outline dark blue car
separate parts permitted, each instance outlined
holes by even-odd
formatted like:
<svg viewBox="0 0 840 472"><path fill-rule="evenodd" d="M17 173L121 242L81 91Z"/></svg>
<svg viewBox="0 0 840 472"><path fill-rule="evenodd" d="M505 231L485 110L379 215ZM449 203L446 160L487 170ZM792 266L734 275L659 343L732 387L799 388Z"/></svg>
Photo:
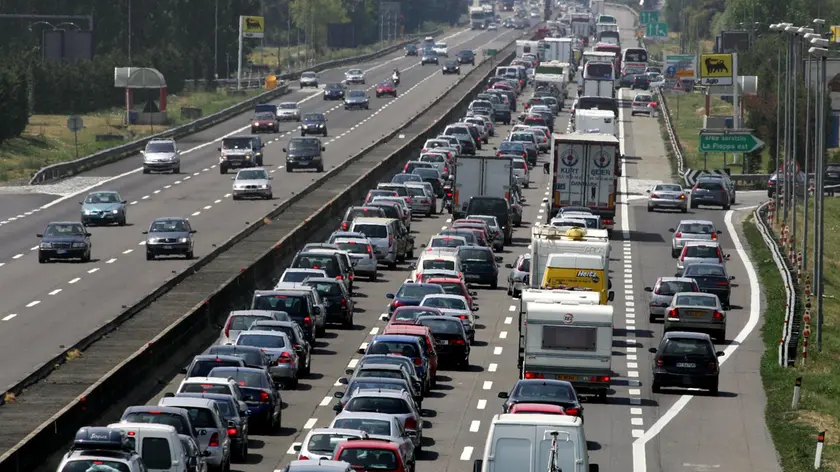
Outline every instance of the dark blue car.
<svg viewBox="0 0 840 472"><path fill-rule="evenodd" d="M263 369L244 367L219 367L210 371L208 377L230 378L237 382L243 398L249 409L249 422L259 423L263 430L268 433L280 428L281 422L282 399L280 392L276 389L268 371Z"/></svg>
<svg viewBox="0 0 840 472"><path fill-rule="evenodd" d="M390 354L399 355L410 358L414 364L417 375L425 386L432 386L428 378L429 372L429 359L424 349L422 340L416 336L402 335L376 335L368 344L363 354L367 355L374 354L382 354L386 355Z"/></svg>
<svg viewBox="0 0 840 472"><path fill-rule="evenodd" d="M388 307L389 311L388 315L389 319L395 309L402 306L418 306L425 296L431 294L441 294L445 293L441 285L434 284L404 283L396 293L388 293L385 297L393 300Z"/></svg>
<svg viewBox="0 0 840 472"><path fill-rule="evenodd" d="M345 85L338 83L330 83L332 84L327 84L324 90L323 95L323 100L340 100L344 99L345 95Z"/></svg>
<svg viewBox="0 0 840 472"><path fill-rule="evenodd" d="M38 247L38 263L46 263L56 259L77 259L88 263L91 259L91 247L90 234L81 222L54 222L48 224L43 233L36 234L41 241Z"/></svg>
<svg viewBox="0 0 840 472"><path fill-rule="evenodd" d="M312 113L302 116L302 122L300 129L301 136L305 136L311 134L326 136L328 135L326 123L327 119L323 113Z"/></svg>

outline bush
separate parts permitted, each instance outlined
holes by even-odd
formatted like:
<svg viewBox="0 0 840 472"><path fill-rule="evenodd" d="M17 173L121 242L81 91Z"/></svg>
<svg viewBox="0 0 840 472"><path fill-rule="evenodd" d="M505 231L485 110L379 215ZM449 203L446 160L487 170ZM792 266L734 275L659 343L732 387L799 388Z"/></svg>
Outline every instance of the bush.
<svg viewBox="0 0 840 472"><path fill-rule="evenodd" d="M0 115L0 143L10 138L19 136L27 126L30 109L29 102L29 91L26 71L16 67L13 63L0 67L0 110L4 110Z"/></svg>

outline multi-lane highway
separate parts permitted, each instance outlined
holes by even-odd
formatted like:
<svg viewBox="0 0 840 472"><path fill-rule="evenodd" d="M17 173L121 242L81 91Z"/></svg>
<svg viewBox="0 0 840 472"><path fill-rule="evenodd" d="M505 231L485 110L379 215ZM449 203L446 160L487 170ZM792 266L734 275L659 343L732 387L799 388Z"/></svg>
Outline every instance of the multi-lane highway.
<svg viewBox="0 0 840 472"><path fill-rule="evenodd" d="M284 124L280 133L262 136L266 144L264 162L274 176L274 199L270 201L231 201L231 176L220 175L217 167L219 142L223 136L250 134L248 113L178 142L183 151L180 175L141 174L139 156L91 171L81 177L107 177L96 189L117 190L128 202L128 223L125 227L92 227L93 262L38 264L36 234L50 221L79 220L80 204L85 194L55 199L37 211L32 211L45 203L43 194L16 195L13 201L17 209L2 208L4 224L0 225L0 237L6 242L0 250L0 286L4 287L0 307L0 355L7 360L0 375L0 385L11 385L118 314L124 306L133 304L174 274L185 269L195 261L173 260L145 261L142 233L154 217L187 216L196 230L196 254L199 258L320 176L308 172L285 173L283 147L296 129L297 123ZM345 111L341 102L322 100L322 91L310 89L292 92L277 101L297 101L302 111L327 113L329 134L323 141L326 147L325 164L327 171L413 117L457 81L458 76L442 76L438 66L419 66L419 58L395 54L358 67L366 70L367 86L357 86L371 92L371 111ZM445 37L452 55L461 49L500 48L522 33L508 29L491 32L462 30ZM402 71L398 97L377 99L371 90L377 82L389 77L394 67ZM341 81L345 69L321 72L321 84Z"/></svg>

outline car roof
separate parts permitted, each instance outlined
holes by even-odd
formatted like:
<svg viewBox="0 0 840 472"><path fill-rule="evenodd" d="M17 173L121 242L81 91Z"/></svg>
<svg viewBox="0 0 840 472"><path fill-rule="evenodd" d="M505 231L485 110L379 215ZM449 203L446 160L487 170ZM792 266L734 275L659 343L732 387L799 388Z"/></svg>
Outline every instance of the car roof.
<svg viewBox="0 0 840 472"><path fill-rule="evenodd" d="M267 370L260 368L246 367L230 366L221 366L213 369L213 370L217 369L221 369L230 370L235 372L256 373L265 373ZM252 331L247 331L250 332Z"/></svg>
<svg viewBox="0 0 840 472"><path fill-rule="evenodd" d="M244 363L243 359L237 356L225 354L202 354L194 356L193 361L209 361L216 360L223 361L242 362Z"/></svg>
<svg viewBox="0 0 840 472"><path fill-rule="evenodd" d="M688 219L684 220L680 220L679 225L685 224L706 224L714 226L713 222L709 220L703 220Z"/></svg>
<svg viewBox="0 0 840 472"><path fill-rule="evenodd" d="M339 442L337 449L355 449L359 448L370 449L383 449L398 452L399 449L396 443L390 441L377 439L358 439L356 440L351 440Z"/></svg>
<svg viewBox="0 0 840 472"><path fill-rule="evenodd" d="M220 377L211 377L205 376L203 377L193 377L187 378L182 381L184 383L189 383L212 384L221 384L228 385L231 383L231 379Z"/></svg>
<svg viewBox="0 0 840 472"><path fill-rule="evenodd" d="M183 397L174 396L176 397L164 397L159 401L164 404L160 406L179 407L179 406L192 408L194 407L213 408L215 401L207 398Z"/></svg>
<svg viewBox="0 0 840 472"><path fill-rule="evenodd" d="M393 423L395 419L393 415L388 414L384 413L366 412L359 412L343 411L337 415L330 424L331 424L338 419L349 418L357 418L368 419L383 420L389 422L389 425Z"/></svg>
<svg viewBox="0 0 840 472"><path fill-rule="evenodd" d="M248 330L240 333L240 336L245 335L259 335L272 336L288 338L287 334L283 332L278 331L260 330Z"/></svg>
<svg viewBox="0 0 840 472"><path fill-rule="evenodd" d="M433 284L449 283L453 283L464 284L463 280L457 278L449 277L432 277L428 279L428 283ZM425 308L433 308L431 307L422 307Z"/></svg>
<svg viewBox="0 0 840 472"><path fill-rule="evenodd" d="M354 399L360 397L384 397L397 398L405 400L409 400L406 397L409 395L404 390L380 389L357 389L354 393L351 399Z"/></svg>
<svg viewBox="0 0 840 472"><path fill-rule="evenodd" d="M383 364L372 362L368 363L365 363L359 366L357 370L402 370L402 366L394 364Z"/></svg>
<svg viewBox="0 0 840 472"><path fill-rule="evenodd" d="M465 297L461 295L450 294L446 293L438 293L434 294L428 294L423 297L426 298L438 298L453 299L457 299L466 301Z"/></svg>
<svg viewBox="0 0 840 472"><path fill-rule="evenodd" d="M705 333L694 332L678 331L670 331L663 334L663 340L668 339L674 339L674 338L706 340L711 341L709 334Z"/></svg>

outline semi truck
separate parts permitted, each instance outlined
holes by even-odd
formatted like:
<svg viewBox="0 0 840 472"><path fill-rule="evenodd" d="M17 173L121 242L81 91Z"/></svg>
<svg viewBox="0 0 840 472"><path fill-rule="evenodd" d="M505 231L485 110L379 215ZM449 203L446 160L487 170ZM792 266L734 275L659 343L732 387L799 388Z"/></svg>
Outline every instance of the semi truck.
<svg viewBox="0 0 840 472"><path fill-rule="evenodd" d="M458 157L455 188L452 207L455 219L462 217L471 198L476 197L498 197L508 199L513 179L513 166L510 159L491 156L465 156Z"/></svg>
<svg viewBox="0 0 840 472"><path fill-rule="evenodd" d="M470 26L472 30L481 29L485 29L489 23L484 7L478 6L469 8Z"/></svg>

